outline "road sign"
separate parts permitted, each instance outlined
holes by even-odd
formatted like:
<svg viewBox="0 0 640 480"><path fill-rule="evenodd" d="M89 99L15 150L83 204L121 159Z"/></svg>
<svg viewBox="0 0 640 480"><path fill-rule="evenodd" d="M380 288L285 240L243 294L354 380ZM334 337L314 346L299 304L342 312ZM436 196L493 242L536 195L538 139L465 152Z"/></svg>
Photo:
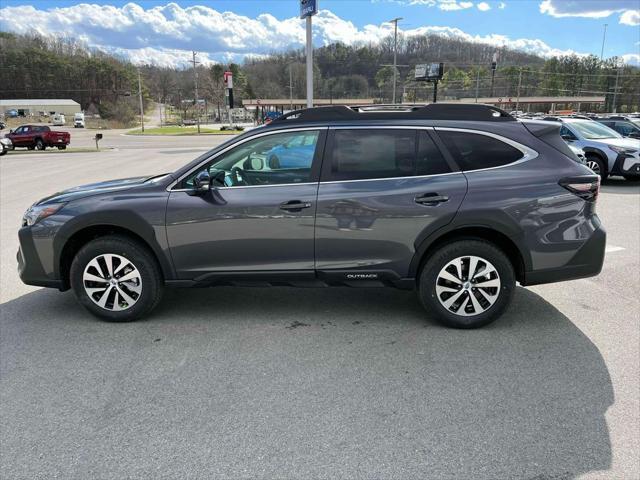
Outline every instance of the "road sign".
<svg viewBox="0 0 640 480"><path fill-rule="evenodd" d="M318 9L317 0L300 0L300 18L304 18L312 16L318 13Z"/></svg>

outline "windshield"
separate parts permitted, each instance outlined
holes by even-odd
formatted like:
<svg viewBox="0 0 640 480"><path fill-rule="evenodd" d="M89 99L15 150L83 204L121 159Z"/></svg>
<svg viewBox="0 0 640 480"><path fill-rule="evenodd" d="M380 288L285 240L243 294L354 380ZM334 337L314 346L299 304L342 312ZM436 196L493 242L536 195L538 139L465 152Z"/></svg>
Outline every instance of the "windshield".
<svg viewBox="0 0 640 480"><path fill-rule="evenodd" d="M594 121L583 121L579 121L568 123L573 128L583 137L591 140L611 138L622 138L622 136L614 130L604 125Z"/></svg>

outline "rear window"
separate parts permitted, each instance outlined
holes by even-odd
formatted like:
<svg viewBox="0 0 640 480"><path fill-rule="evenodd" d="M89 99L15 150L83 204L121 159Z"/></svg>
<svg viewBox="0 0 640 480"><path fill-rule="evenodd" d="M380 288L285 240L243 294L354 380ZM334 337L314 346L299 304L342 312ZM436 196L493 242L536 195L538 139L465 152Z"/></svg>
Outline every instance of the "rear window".
<svg viewBox="0 0 640 480"><path fill-rule="evenodd" d="M411 176L415 174L416 144L416 131L408 129L340 129L334 131L333 146L331 150L329 180L347 180L385 178Z"/></svg>
<svg viewBox="0 0 640 480"><path fill-rule="evenodd" d="M460 168L465 171L496 167L506 165L514 162L520 159L524 156L520 150L498 139L485 135L459 131L438 130L438 134Z"/></svg>

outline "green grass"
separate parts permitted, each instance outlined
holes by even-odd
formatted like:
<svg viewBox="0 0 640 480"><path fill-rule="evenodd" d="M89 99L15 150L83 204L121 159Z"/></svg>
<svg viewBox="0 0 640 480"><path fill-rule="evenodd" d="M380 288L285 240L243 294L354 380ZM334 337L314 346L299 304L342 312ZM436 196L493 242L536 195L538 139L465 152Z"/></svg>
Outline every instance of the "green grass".
<svg viewBox="0 0 640 480"><path fill-rule="evenodd" d="M190 127L170 126L162 127L146 128L143 133L141 129L136 129L128 131L127 134L132 135L198 135L197 127L189 126ZM217 134L228 135L242 133L238 130L222 130L206 128L201 128L201 134L213 135Z"/></svg>

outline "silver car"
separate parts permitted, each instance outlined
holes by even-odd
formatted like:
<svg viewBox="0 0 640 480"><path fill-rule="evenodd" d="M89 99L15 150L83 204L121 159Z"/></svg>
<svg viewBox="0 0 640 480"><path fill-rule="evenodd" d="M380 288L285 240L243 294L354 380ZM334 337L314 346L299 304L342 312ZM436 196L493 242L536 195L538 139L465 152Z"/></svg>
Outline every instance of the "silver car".
<svg viewBox="0 0 640 480"><path fill-rule="evenodd" d="M561 136L569 145L580 148L585 152L588 167L604 179L611 175L620 175L627 179L632 180L640 178L640 140L622 137L618 132L600 123L590 120L571 118L558 119L562 124L560 132Z"/></svg>

